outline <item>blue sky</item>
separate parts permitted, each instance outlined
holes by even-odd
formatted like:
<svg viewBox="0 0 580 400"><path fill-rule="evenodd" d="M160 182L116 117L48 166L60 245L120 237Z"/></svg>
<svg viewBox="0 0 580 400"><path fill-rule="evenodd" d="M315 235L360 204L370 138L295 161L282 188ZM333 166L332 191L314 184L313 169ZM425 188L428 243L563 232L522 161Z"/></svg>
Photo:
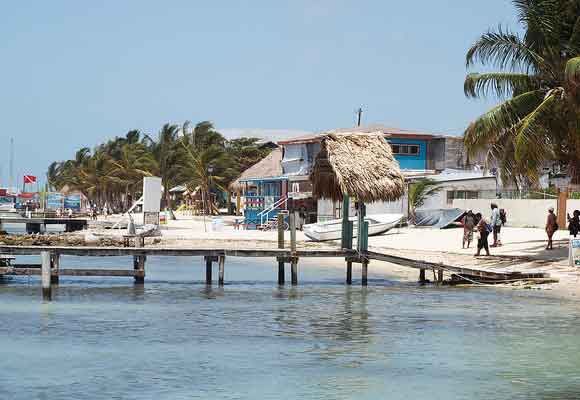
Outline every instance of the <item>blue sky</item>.
<svg viewBox="0 0 580 400"><path fill-rule="evenodd" d="M470 121L494 103L468 100L463 96L464 53L482 32L501 23L517 29L514 11L508 0L461 0L356 1L336 0L250 1L40 1L0 1L0 117L0 185L7 182L9 136L15 137L16 173L44 174L49 162L73 157L75 149L96 144L134 128L154 134L164 122L212 120L218 128L252 128L314 131L354 125L354 109L364 107L363 122L459 135Z"/></svg>

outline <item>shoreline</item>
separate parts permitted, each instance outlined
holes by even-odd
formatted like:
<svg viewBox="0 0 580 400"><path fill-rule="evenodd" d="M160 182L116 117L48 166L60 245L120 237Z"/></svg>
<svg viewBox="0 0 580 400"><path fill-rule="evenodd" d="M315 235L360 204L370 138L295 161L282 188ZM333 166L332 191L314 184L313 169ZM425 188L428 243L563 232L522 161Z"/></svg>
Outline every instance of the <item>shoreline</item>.
<svg viewBox="0 0 580 400"><path fill-rule="evenodd" d="M381 252L417 260L502 272L546 272L560 282L524 286L551 291L554 295L575 300L580 298L580 270L569 266L565 234L561 231L555 235L555 250L550 252L543 250L545 232L539 229L506 227L502 232L503 247L490 249L493 255L473 258L473 249L462 249L460 245L463 229L394 228L385 235L369 237L369 250ZM231 249L272 249L278 247L277 232L237 230L227 223L235 217L224 217L225 224L214 230L206 217L205 224L201 217L188 217L179 215L177 219L160 226L160 236L147 238L147 247L164 248L178 247L183 248L223 248L225 243ZM99 225L91 224L87 230L67 234L23 235L29 245L55 245L47 239L57 239L59 245L77 245L106 247L122 245L123 230L104 229L101 220ZM369 278L376 274L406 283L417 282L419 273L417 269L380 261L373 260L369 266ZM336 249L339 241L323 242L309 242L302 232L297 231L297 248L302 249ZM345 260L340 258L301 260L300 265L306 266L312 262L346 273ZM353 277L360 276L360 265L353 264ZM285 247L289 248L289 232L285 232ZM10 244L6 236L0 238L1 244ZM522 285L509 284L508 287L521 289ZM106 222L118 220L120 216L114 216ZM446 272L445 279L451 275ZM500 287L498 283L490 286Z"/></svg>

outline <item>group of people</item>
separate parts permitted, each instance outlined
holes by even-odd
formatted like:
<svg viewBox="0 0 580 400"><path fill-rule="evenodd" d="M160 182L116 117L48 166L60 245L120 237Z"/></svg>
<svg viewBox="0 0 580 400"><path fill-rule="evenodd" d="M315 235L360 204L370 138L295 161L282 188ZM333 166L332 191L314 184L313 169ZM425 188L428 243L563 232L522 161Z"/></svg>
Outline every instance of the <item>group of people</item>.
<svg viewBox="0 0 580 400"><path fill-rule="evenodd" d="M463 222L464 231L462 247L469 248L473 240L474 230L477 234L477 251L475 256L480 256L481 250L484 249L487 255L490 255L489 247L498 247L502 245L500 237L502 227L506 222L506 211L498 208L497 204L491 202L491 215L489 221L479 212L474 214L472 210L468 211L463 218ZM488 240L489 234L493 234L493 244L490 246Z"/></svg>
<svg viewBox="0 0 580 400"><path fill-rule="evenodd" d="M479 257L482 249L486 250L486 255L490 255L489 247L497 247L502 246L500 235L502 226L506 223L506 213L504 209L499 209L496 203L491 203L491 215L489 221L479 212L475 214L470 209L464 216L462 221L464 229L462 248L469 248L472 241L474 232L477 232L477 251L475 255ZM549 207L545 228L548 239L546 250L553 250L553 236L559 228L556 215L553 207ZM570 235L576 237L580 232L580 210L574 210L573 215L567 214L568 228ZM488 236L493 233L493 244L490 246L488 242Z"/></svg>

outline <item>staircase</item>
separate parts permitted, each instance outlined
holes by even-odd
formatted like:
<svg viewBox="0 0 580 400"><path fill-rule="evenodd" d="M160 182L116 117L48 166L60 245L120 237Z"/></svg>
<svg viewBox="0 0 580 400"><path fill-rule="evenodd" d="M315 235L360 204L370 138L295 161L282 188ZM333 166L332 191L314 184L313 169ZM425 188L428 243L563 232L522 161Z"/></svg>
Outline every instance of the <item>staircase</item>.
<svg viewBox="0 0 580 400"><path fill-rule="evenodd" d="M283 196L277 201L269 207L260 212L257 216L260 218L260 224L258 225L258 229L266 230L270 229L275 226L276 226L278 214L283 213L287 216L288 212L285 208L287 203L287 197Z"/></svg>
<svg viewBox="0 0 580 400"><path fill-rule="evenodd" d="M263 223L262 223L256 228L259 230L275 230L277 229L278 217L280 214L284 215L284 221L289 214L290 213L286 210L282 210L278 209L273 211L272 210L271 217Z"/></svg>

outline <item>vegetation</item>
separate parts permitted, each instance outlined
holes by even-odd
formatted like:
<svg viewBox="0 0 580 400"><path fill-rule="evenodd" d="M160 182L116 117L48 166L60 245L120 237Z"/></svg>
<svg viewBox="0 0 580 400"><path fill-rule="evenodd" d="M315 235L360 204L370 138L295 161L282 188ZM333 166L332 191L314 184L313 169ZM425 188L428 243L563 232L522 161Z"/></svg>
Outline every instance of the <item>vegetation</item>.
<svg viewBox="0 0 580 400"><path fill-rule="evenodd" d="M503 183L515 183L520 188L537 184L541 166L548 162L557 162L567 168L574 184L580 184L580 0L513 0L525 32L521 36L501 26L482 35L468 51L466 57L467 68L479 63L485 68L497 68L500 72L471 73L465 79L464 90L467 97L475 98L493 96L500 98L503 102L482 115L469 126L465 133L465 145L472 155L483 151L487 153L488 164L498 167Z"/></svg>
<svg viewBox="0 0 580 400"><path fill-rule="evenodd" d="M408 193L409 211L409 218L412 223L416 223L416 210L422 207L427 199L441 190L442 186L437 186L438 182L432 179L424 178L425 179L420 179L409 185Z"/></svg>
<svg viewBox="0 0 580 400"><path fill-rule="evenodd" d="M227 186L244 170L267 155L271 149L260 147L256 138L243 138L228 140L215 130L211 122L203 121L190 130L191 123L187 121L181 126L166 123L156 135L143 134L137 130L131 130L123 137L116 137L92 149L84 148L77 151L74 159L52 163L48 170L48 182L51 190L59 190L65 187L83 192L92 203L100 207L107 205L116 210L126 210L140 194L142 178L146 176L161 176L163 187L169 189L177 185L184 185L192 192L197 189L201 191L205 211L209 213L216 209L212 194L221 191L226 191ZM169 190L164 190L164 206L172 207Z"/></svg>

